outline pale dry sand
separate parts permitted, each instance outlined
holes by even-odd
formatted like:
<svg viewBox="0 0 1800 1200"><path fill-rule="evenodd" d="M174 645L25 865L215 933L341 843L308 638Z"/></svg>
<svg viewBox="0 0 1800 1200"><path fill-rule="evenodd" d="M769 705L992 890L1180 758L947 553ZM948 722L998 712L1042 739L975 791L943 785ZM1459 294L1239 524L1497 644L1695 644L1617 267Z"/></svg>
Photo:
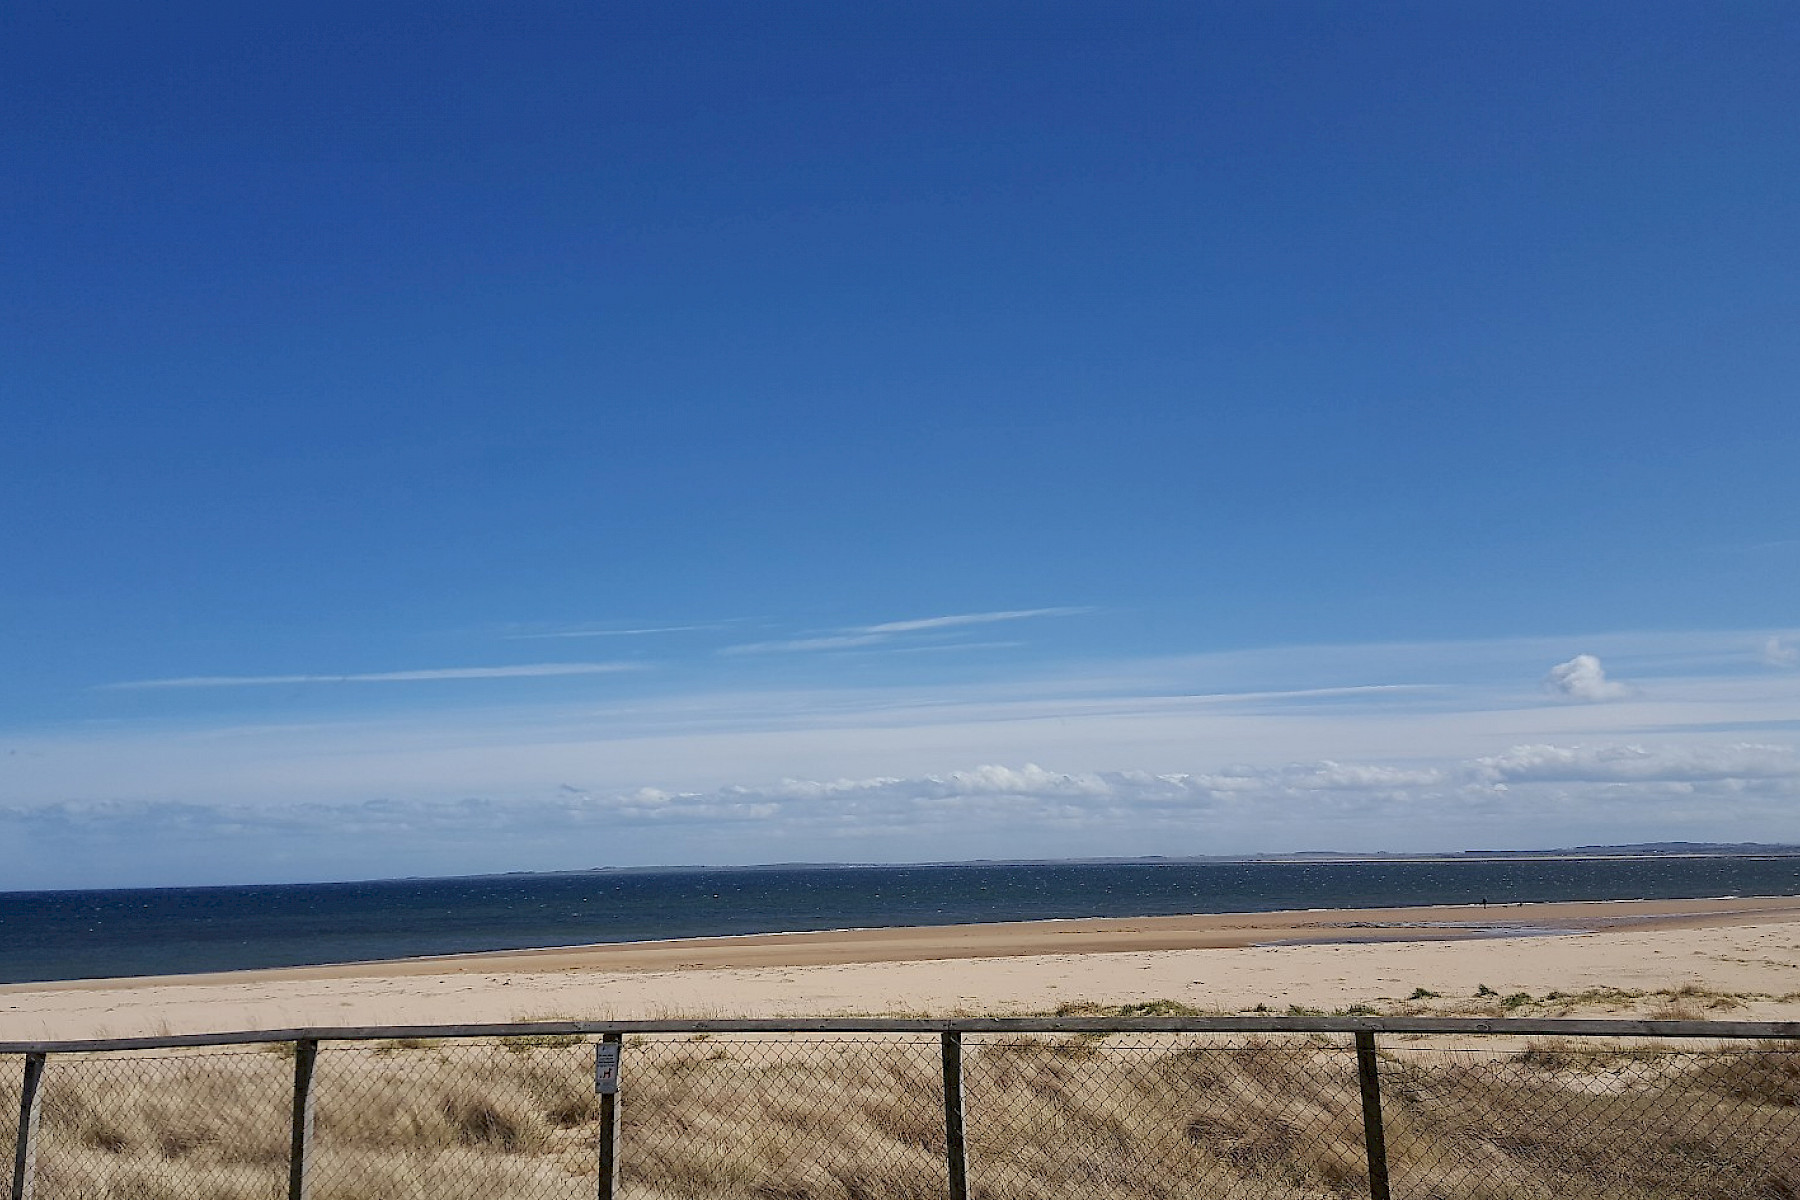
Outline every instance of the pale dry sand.
<svg viewBox="0 0 1800 1200"><path fill-rule="evenodd" d="M1474 998L1478 988L1535 998L1520 1015L1602 1011L1748 1019L1800 1019L1800 897L1721 900L1391 909L1065 921L762 936L602 946L236 973L0 986L0 1041L317 1026L492 1022L536 1017L595 1018L1047 1012L1074 1003L1117 1005L1167 999L1208 1011L1373 1008L1451 1012L1495 1002ZM1547 993L1579 994L1604 989L1640 994L1545 1002ZM1441 996L1407 1006L1421 987Z"/></svg>

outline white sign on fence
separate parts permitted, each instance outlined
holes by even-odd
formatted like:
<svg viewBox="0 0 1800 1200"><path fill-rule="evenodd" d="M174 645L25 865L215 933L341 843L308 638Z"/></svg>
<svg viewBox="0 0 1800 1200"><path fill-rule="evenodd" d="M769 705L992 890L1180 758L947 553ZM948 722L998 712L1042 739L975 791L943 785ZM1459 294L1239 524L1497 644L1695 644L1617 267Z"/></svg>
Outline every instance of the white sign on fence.
<svg viewBox="0 0 1800 1200"><path fill-rule="evenodd" d="M603 1042L596 1044L595 1069L595 1094L608 1095L617 1094L618 1086L621 1048L619 1042Z"/></svg>

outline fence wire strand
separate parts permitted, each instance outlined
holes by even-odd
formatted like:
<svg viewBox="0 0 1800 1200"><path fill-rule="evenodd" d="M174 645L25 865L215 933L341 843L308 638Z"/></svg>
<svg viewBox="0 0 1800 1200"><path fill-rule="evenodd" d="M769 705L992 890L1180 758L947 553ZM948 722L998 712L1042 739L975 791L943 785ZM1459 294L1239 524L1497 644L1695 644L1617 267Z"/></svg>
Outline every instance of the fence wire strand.
<svg viewBox="0 0 1800 1200"><path fill-rule="evenodd" d="M1800 1048L1789 1042L1388 1037L1378 1042L1388 1172L1395 1200L1796 1200L1800 1195ZM966 1033L961 1053L969 1194L975 1200L1027 1200L1076 1195L1094 1200L1322 1200L1371 1194L1355 1049L1348 1034ZM936 1035L685 1034L627 1036L619 1084L621 1195L629 1200L935 1200L949 1193L942 1060ZM591 1035L550 1035L323 1044L314 1063L307 1200L566 1200L596 1196L598 1120ZM287 1195L295 1048L285 1043L229 1049L51 1054L44 1076L34 1175L38 1200L280 1200ZM10 1172L24 1057L0 1056L4 1167Z"/></svg>

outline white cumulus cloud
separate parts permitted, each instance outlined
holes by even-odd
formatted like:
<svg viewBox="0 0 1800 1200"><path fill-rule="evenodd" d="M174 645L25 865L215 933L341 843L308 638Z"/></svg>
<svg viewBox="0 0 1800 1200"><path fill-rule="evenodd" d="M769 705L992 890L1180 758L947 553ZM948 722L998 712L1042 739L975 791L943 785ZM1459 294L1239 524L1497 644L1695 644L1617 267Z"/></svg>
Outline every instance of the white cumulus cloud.
<svg viewBox="0 0 1800 1200"><path fill-rule="evenodd" d="M1571 659L1553 666L1545 680L1546 686L1554 692L1572 699L1587 702L1599 702L1619 699L1631 694L1631 689L1626 685L1609 679L1600 660L1592 654L1580 654Z"/></svg>

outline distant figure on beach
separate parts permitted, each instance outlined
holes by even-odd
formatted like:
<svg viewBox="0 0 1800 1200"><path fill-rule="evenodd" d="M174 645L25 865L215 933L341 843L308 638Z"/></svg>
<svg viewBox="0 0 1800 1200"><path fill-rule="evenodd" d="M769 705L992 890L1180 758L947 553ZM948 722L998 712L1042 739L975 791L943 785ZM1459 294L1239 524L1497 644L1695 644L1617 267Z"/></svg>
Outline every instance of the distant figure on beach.
<svg viewBox="0 0 1800 1200"><path fill-rule="evenodd" d="M1481 907L1485 909L1488 905L1487 899L1484 896L1480 901Z"/></svg>

